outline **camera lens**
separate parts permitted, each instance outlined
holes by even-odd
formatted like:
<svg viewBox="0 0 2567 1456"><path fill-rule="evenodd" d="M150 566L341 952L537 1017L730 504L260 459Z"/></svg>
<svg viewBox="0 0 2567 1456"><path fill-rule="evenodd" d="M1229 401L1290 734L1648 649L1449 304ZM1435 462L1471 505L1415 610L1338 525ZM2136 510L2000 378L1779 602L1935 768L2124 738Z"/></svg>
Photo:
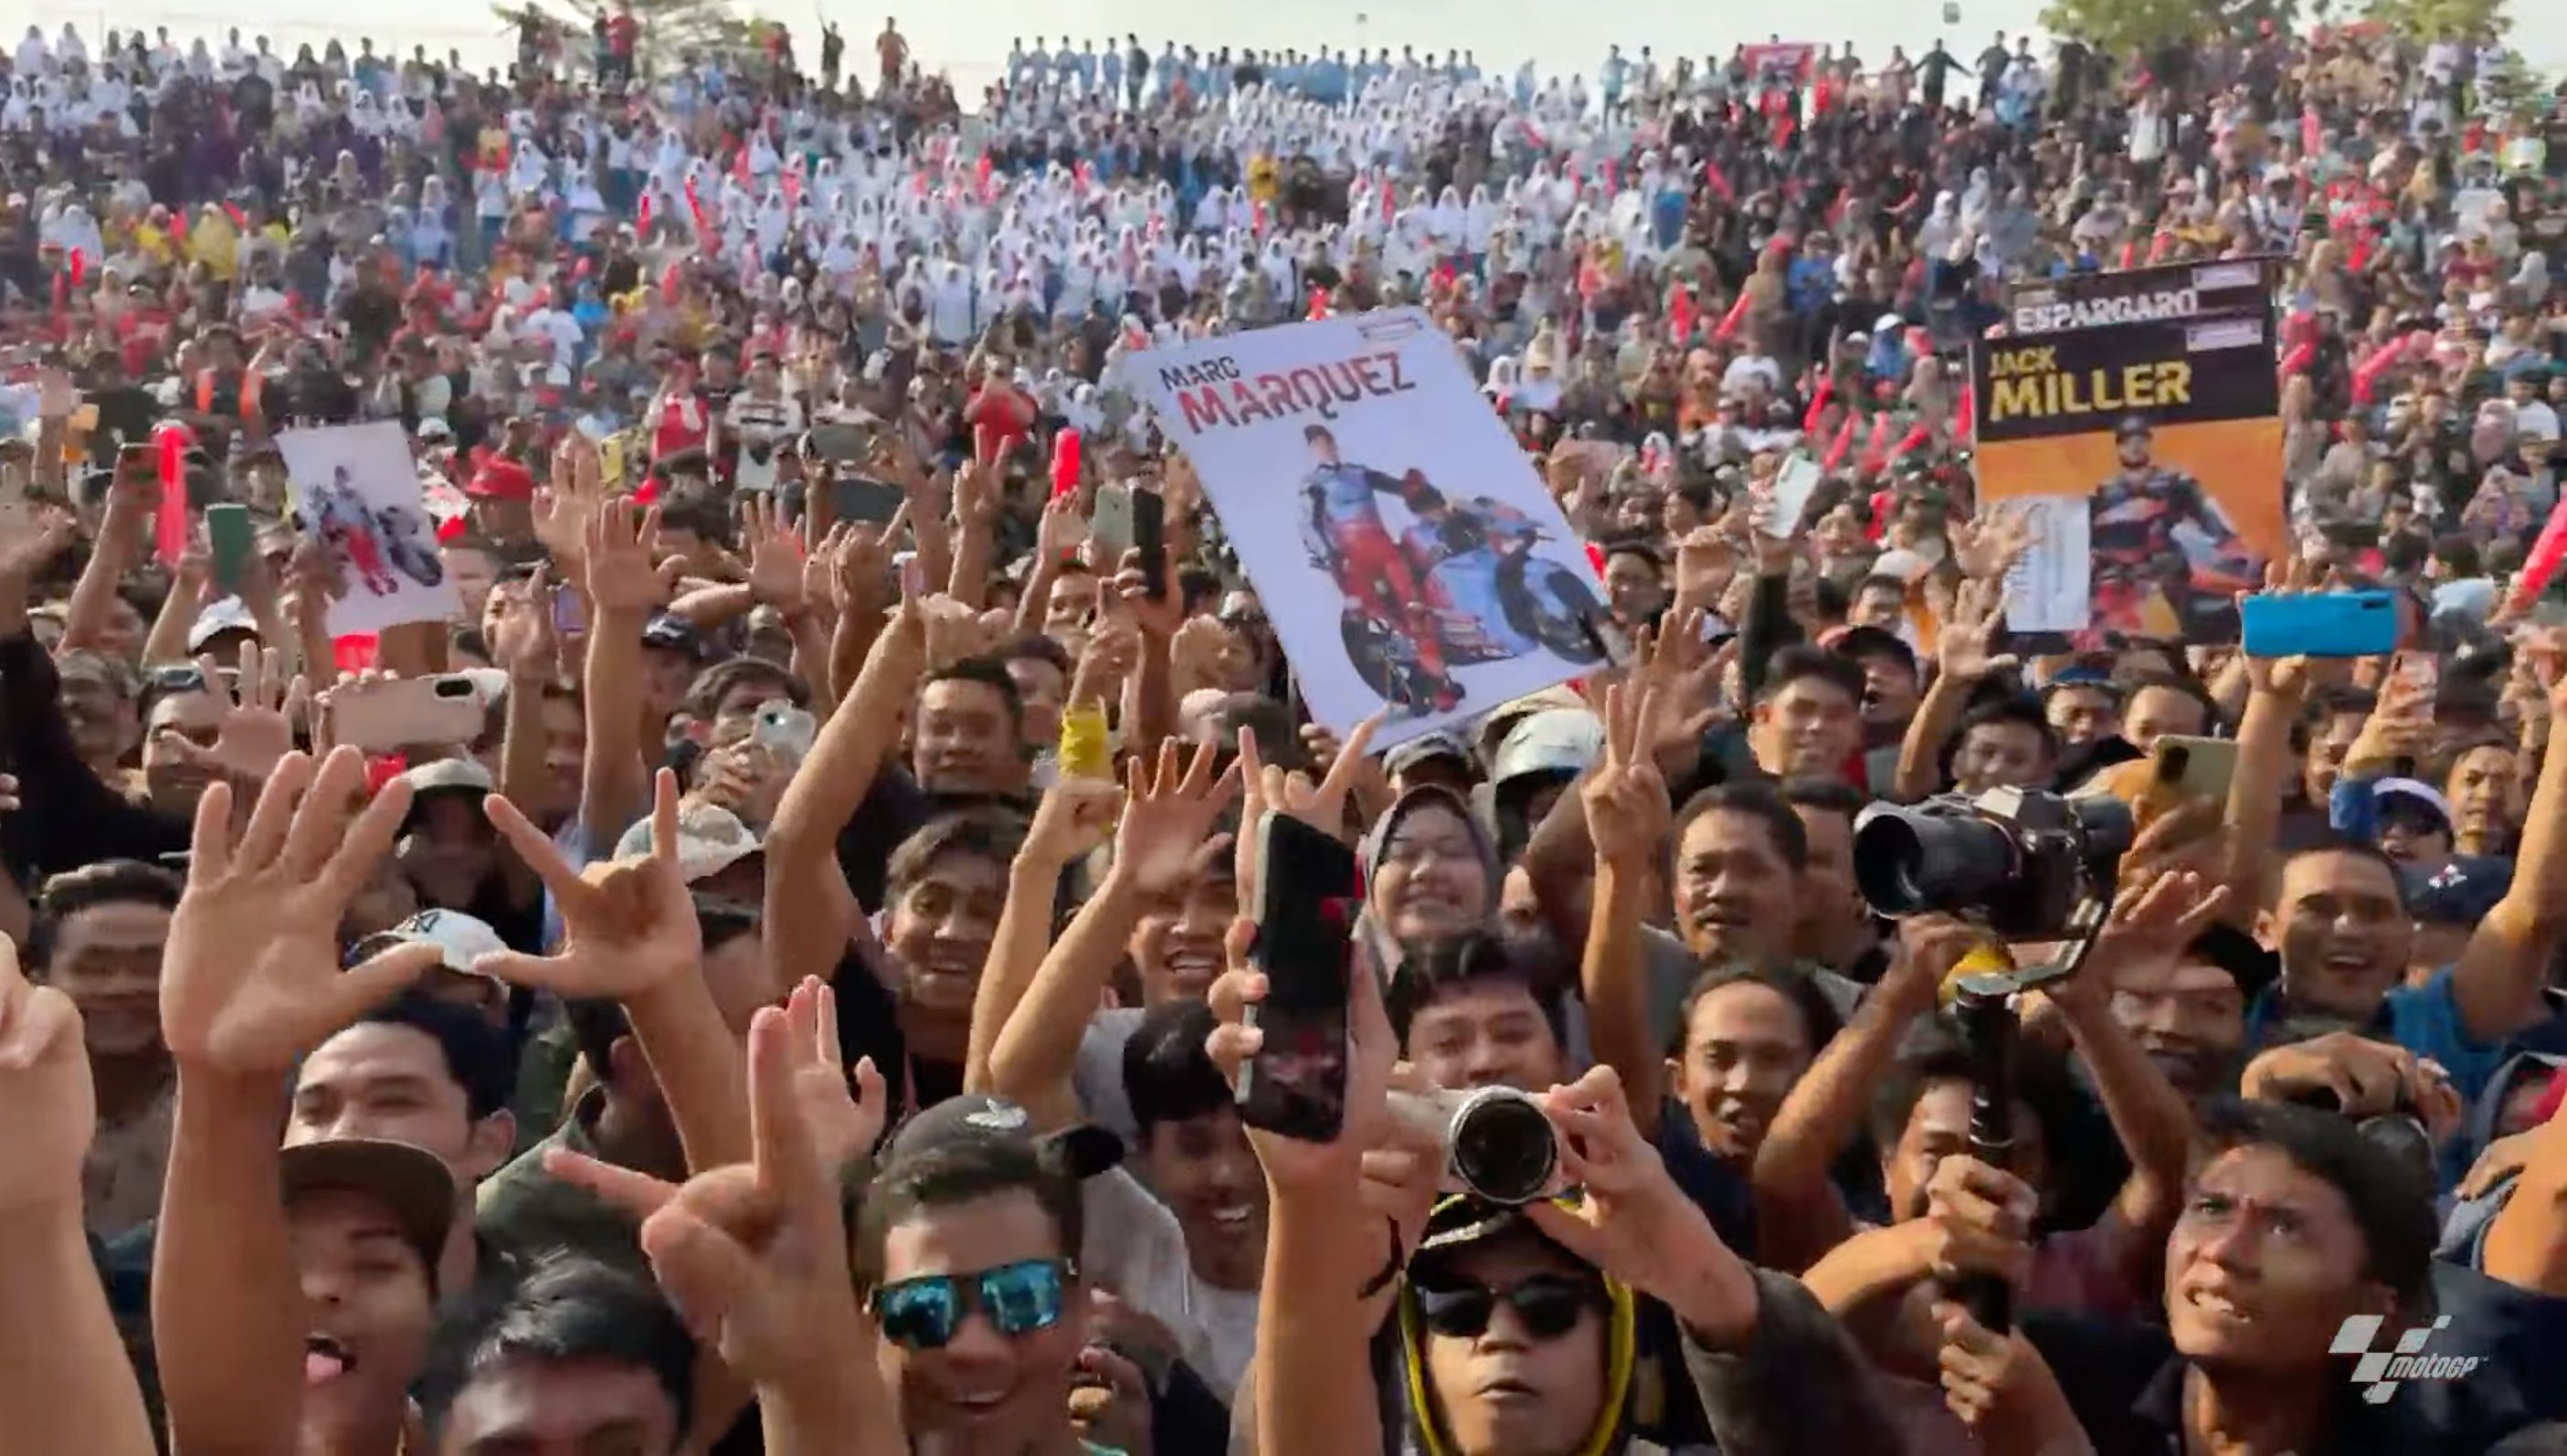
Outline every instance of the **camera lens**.
<svg viewBox="0 0 2567 1456"><path fill-rule="evenodd" d="M1968 813L1876 805L1857 818L1852 854L1855 887L1875 913L1892 917L1965 910L1979 904L2014 872L2015 848L2004 830Z"/></svg>
<svg viewBox="0 0 2567 1456"><path fill-rule="evenodd" d="M1468 1101L1454 1116L1450 1131L1451 1164L1455 1175L1471 1192L1492 1203L1518 1206L1542 1195L1557 1168L1558 1155L1552 1123L1528 1096L1505 1089L1493 1089Z"/></svg>

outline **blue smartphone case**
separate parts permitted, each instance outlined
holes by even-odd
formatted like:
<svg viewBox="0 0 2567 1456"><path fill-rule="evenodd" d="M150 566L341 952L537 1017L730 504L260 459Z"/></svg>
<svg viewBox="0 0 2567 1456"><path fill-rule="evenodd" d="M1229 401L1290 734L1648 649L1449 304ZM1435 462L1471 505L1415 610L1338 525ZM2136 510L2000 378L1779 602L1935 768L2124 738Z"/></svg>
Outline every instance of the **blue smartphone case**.
<svg viewBox="0 0 2567 1456"><path fill-rule="evenodd" d="M2249 596L2240 606L2241 648L2251 657L2305 656L2324 658L2352 658L2390 654L2398 647L2399 619L2395 593L2384 590L2345 593Z"/></svg>

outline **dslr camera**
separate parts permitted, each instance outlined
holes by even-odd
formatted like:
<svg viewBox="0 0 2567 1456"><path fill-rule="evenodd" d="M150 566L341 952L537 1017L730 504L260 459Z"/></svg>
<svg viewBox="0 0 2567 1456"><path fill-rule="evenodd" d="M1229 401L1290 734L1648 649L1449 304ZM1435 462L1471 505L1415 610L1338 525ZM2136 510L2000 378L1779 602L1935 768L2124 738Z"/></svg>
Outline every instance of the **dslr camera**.
<svg viewBox="0 0 2567 1456"><path fill-rule="evenodd" d="M2109 883L2114 867L2135 838L2130 806L2112 798L2069 798L2045 790L2006 787L1971 795L1945 794L1912 806L1874 803L1856 818L1852 855L1856 889L1874 912L1892 919L1934 912L1962 916L2005 940L2036 941L2061 939L2076 908L2092 888Z"/></svg>

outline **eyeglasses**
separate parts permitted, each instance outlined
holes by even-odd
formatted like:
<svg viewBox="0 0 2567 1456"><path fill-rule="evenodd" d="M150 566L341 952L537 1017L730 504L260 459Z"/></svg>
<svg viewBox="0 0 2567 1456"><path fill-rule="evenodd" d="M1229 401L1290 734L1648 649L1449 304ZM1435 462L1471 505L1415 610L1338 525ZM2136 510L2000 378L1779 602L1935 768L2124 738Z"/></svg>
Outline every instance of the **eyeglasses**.
<svg viewBox="0 0 2567 1456"><path fill-rule="evenodd" d="M1536 1339L1548 1340L1562 1337L1575 1327L1583 1311L1604 1307L1603 1293L1594 1281L1568 1275L1533 1275L1502 1292L1478 1284L1442 1289L1420 1286L1415 1289L1425 1326L1436 1335L1474 1339L1487 1331L1497 1304L1502 1301L1513 1308L1525 1330Z"/></svg>
<svg viewBox="0 0 2567 1456"><path fill-rule="evenodd" d="M939 1349L949 1344L972 1310L983 1311L1001 1335L1019 1336L1052 1326L1062 1316L1065 1282L1076 1273L1069 1260L1034 1260L1001 1266L971 1275L927 1276L884 1285L869 1296L867 1306L885 1336L908 1349Z"/></svg>

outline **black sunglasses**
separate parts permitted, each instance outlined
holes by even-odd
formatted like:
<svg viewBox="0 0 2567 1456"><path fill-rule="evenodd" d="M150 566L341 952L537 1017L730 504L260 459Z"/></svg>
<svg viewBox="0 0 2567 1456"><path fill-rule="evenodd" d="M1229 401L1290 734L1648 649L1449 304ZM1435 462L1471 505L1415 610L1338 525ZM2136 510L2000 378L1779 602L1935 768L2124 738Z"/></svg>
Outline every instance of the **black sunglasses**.
<svg viewBox="0 0 2567 1456"><path fill-rule="evenodd" d="M1604 1309L1605 1294L1595 1281L1569 1275L1543 1274L1528 1277L1503 1292L1479 1285L1438 1288L1422 1286L1415 1288L1424 1324L1435 1334L1460 1338L1476 1338L1486 1332L1498 1302L1512 1306L1527 1333L1540 1340L1560 1338L1572 1330L1585 1310Z"/></svg>

